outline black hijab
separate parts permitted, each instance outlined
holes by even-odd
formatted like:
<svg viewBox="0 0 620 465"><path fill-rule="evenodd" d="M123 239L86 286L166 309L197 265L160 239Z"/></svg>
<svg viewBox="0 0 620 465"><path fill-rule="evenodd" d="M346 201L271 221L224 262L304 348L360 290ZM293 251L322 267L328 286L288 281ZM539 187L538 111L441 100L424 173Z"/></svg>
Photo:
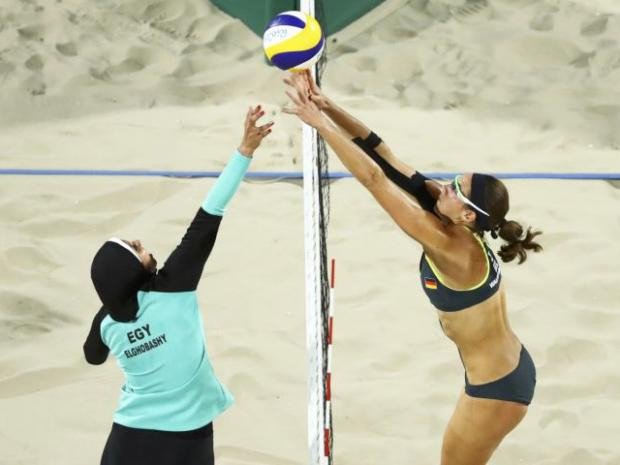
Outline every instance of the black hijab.
<svg viewBox="0 0 620 465"><path fill-rule="evenodd" d="M121 245L119 239L112 239L105 242L96 253L91 265L91 278L99 298L114 320L122 322L127 322L135 319L138 310L137 291L153 276L144 267L135 253L127 246Z"/></svg>

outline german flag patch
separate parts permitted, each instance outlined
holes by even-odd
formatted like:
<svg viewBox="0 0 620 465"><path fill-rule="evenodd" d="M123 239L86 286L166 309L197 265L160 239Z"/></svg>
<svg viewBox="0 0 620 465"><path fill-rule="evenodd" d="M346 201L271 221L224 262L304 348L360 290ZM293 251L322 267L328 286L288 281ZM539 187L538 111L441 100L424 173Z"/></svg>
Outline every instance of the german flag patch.
<svg viewBox="0 0 620 465"><path fill-rule="evenodd" d="M426 278L425 276L424 280L424 284L425 288L435 290L437 289L437 282L435 279L431 278Z"/></svg>

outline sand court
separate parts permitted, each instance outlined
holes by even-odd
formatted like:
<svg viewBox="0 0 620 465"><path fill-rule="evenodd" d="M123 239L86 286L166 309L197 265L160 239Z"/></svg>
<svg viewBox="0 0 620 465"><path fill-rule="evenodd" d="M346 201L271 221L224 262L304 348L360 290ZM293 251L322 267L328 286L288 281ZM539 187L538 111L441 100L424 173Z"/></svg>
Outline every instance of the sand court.
<svg viewBox="0 0 620 465"><path fill-rule="evenodd" d="M392 2L341 33L329 47L330 59L324 78L324 91L375 129L402 158L423 172L450 171L620 173L618 101L620 10L612 0L569 2L510 1L468 2L464 1ZM259 39L240 23L200 0L114 2L8 2L0 18L0 168L219 171L240 139L242 119L250 104L263 103L276 123L273 134L257 152L250 171L280 172L301 170L299 124L279 111L285 100L279 72L264 65ZM91 258L101 242L111 236L142 239L162 262L175 245L215 180L153 177L0 176L0 465L97 464L112 420L123 378L114 361L92 368L84 362L81 347L99 303L88 276ZM568 180L506 180L511 197L510 217L544 231L544 253L531 254L525 265L503 265L511 324L536 361L538 389L527 417L492 457L492 465L620 465L617 419L620 414L618 246L620 192L617 182ZM344 179L332 182L329 254L337 259L334 388L335 462L341 465L437 463L443 431L464 381L456 348L442 335L435 312L418 285L419 248L406 237L355 180ZM307 463L302 189L298 182L245 181L230 206L198 292L204 314L209 353L219 377L236 396L236 404L215 423L216 459L226 465ZM344 171L334 156L329 169Z"/></svg>

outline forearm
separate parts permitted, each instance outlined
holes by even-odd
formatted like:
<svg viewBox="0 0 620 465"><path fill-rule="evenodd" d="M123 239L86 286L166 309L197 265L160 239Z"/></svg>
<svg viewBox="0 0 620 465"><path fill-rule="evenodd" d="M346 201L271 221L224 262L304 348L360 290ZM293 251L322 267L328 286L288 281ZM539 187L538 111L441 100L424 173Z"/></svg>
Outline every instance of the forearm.
<svg viewBox="0 0 620 465"><path fill-rule="evenodd" d="M353 138L357 137L364 139L369 135L371 131L365 124L338 105L330 99L327 99L327 104L323 111L335 124L349 134Z"/></svg>
<svg viewBox="0 0 620 465"><path fill-rule="evenodd" d="M319 133L336 154L348 171L365 186L369 185L379 176L383 176L383 172L379 165L369 157L355 144L330 123L326 123L317 129Z"/></svg>
<svg viewBox="0 0 620 465"><path fill-rule="evenodd" d="M410 181L410 176L404 174L387 161L387 160L376 151L376 146L381 144L374 144L381 139L372 132L370 137L364 140L358 137L351 140L357 146L368 156L377 163L377 164L383 171L388 178L402 189L407 190L407 186Z"/></svg>
<svg viewBox="0 0 620 465"><path fill-rule="evenodd" d="M340 128L350 135L354 139L358 138L365 141L370 135L372 131L369 127L332 101L331 99L327 99L327 105L323 110L326 115ZM415 171L412 167L398 159L392 152L387 144L379 140L378 145L370 147L388 163L407 176L411 176Z"/></svg>
<svg viewBox="0 0 620 465"><path fill-rule="evenodd" d="M379 154L358 137L349 142L338 130L326 124L326 129L318 129L321 135L338 156L347 169L365 186L371 190L372 184L377 185L376 181L382 178L382 174L404 191L415 197L422 208L432 212L435 206L436 195L430 195L426 183L431 181L425 176L419 173L405 175L389 163Z"/></svg>
<svg viewBox="0 0 620 465"><path fill-rule="evenodd" d="M216 183L207 196L203 204L203 209L209 214L222 216L225 210L227 205L237 191L240 184L243 179L251 161L251 157L244 155L237 149L233 154L227 165L218 178Z"/></svg>

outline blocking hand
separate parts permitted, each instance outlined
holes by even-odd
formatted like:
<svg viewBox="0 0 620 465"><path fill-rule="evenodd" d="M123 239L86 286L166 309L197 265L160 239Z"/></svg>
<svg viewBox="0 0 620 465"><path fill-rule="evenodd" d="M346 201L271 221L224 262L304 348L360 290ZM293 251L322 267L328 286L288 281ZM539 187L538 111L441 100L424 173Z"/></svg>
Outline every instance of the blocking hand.
<svg viewBox="0 0 620 465"><path fill-rule="evenodd" d="M325 110L329 105L329 100L315 82L309 70L305 70L300 72L291 73L289 77L283 79L286 84L299 90L302 89L307 95L309 99L314 102L321 111Z"/></svg>
<svg viewBox="0 0 620 465"><path fill-rule="evenodd" d="M244 133L238 149L241 154L248 156L252 156L254 152L260 145L263 139L271 133L271 128L274 124L273 120L263 125L257 126L258 121L265 113L260 104L255 107L250 107L246 115L244 126Z"/></svg>
<svg viewBox="0 0 620 465"><path fill-rule="evenodd" d="M285 92L291 101L293 106L283 108L283 113L293 114L297 115L303 122L315 128L320 128L318 127L327 122L326 118L321 112L315 101L311 99L310 83L307 79L303 77L302 73L298 73L301 75L293 75L284 81L290 88Z"/></svg>

